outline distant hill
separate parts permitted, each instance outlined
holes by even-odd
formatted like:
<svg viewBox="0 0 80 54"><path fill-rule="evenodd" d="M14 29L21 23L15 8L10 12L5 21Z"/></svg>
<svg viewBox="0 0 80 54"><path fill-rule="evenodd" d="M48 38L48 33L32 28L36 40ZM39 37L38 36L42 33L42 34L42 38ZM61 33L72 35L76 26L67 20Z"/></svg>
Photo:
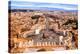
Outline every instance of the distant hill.
<svg viewBox="0 0 80 54"><path fill-rule="evenodd" d="M56 8L49 8L43 7L45 8L27 8L23 9L19 8L15 9L17 8L13 9L8 8L10 9L8 10L14 11L12 12L19 11L27 12L30 11L30 12L37 11L64 11L73 12L77 12L79 10L67 10Z"/></svg>

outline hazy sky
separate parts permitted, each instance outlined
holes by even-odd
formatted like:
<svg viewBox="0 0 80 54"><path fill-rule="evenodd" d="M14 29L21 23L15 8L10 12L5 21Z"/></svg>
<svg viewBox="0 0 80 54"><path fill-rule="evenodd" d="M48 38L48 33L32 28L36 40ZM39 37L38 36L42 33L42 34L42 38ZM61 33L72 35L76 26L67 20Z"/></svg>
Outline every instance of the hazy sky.
<svg viewBox="0 0 80 54"><path fill-rule="evenodd" d="M10 0L13 1L26 1L37 2L41 2L54 3L59 3L72 4L77 4L78 2L78 0Z"/></svg>
<svg viewBox="0 0 80 54"><path fill-rule="evenodd" d="M43 2L34 2L30 1L32 2L26 1L22 1L18 0L14 1L14 0L11 2L11 7L12 9L17 8L42 8L40 7L45 8L43 7L51 8L55 8L67 10L77 10L77 4L68 4L56 3Z"/></svg>

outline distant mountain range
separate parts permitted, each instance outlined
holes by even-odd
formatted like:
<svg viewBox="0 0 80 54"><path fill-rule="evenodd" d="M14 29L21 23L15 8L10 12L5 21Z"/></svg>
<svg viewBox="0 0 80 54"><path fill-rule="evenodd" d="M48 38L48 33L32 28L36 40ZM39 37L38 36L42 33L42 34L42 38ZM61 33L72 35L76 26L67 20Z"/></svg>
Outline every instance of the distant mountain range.
<svg viewBox="0 0 80 54"><path fill-rule="evenodd" d="M34 7L29 7L31 8L15 8L10 10L32 10L36 11L34 10L46 11L68 11L73 12L77 12L79 10L67 10L58 8L54 8L42 7L38 8ZM10 9L10 8L9 7L9 9Z"/></svg>

